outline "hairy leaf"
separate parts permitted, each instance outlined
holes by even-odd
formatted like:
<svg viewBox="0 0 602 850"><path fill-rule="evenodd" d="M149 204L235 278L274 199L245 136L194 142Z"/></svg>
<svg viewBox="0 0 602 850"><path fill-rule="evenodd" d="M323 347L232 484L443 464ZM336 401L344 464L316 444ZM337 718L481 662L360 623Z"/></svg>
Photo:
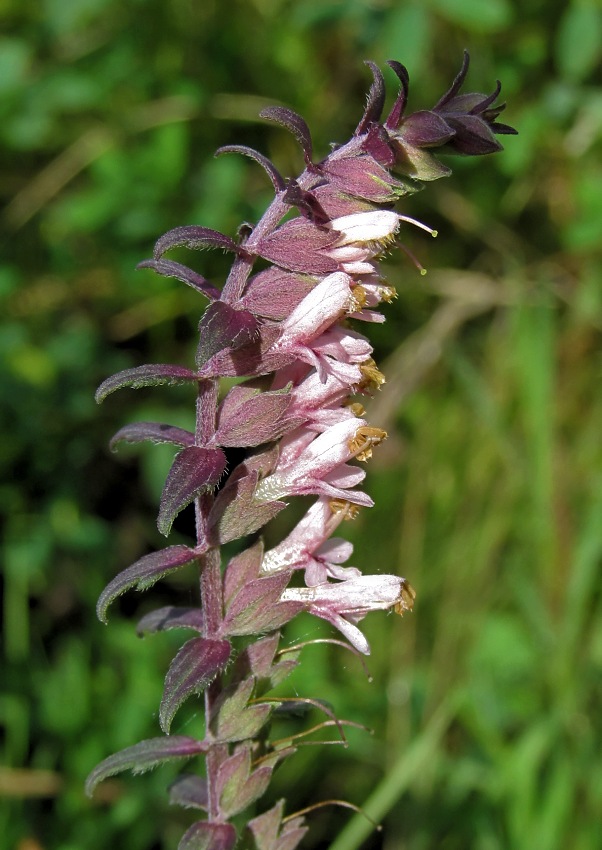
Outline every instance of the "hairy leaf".
<svg viewBox="0 0 602 850"><path fill-rule="evenodd" d="M254 634L279 628L303 610L303 603L280 602L280 597L290 578L290 572L284 571L276 574L256 579L245 584L237 594L227 609L222 628L225 635L239 635Z"/></svg>
<svg viewBox="0 0 602 850"><path fill-rule="evenodd" d="M174 716L178 709L189 696L202 692L218 674L225 668L230 656L231 647L229 641L200 638L190 639L180 650L173 660L167 673L159 715L161 728L168 734Z"/></svg>
<svg viewBox="0 0 602 850"><path fill-rule="evenodd" d="M238 247L231 238L219 232L206 227L192 225L176 227L159 238L154 247L154 258L159 259L167 251L176 247L185 247L193 249L218 248L234 252L238 252Z"/></svg>
<svg viewBox="0 0 602 850"><path fill-rule="evenodd" d="M158 531L167 536L178 513L202 493L210 490L216 486L226 467L226 455L219 449L208 449L197 446L191 446L183 449L175 458L169 473L163 490L157 522Z"/></svg>
<svg viewBox="0 0 602 850"><path fill-rule="evenodd" d="M255 738L268 719L276 704L247 705L251 697L255 682L254 678L249 678L243 682L232 686L223 691L220 698L214 707L210 724L212 732L217 740L221 742L234 742Z"/></svg>
<svg viewBox="0 0 602 850"><path fill-rule="evenodd" d="M197 551L182 545L176 545L144 556L116 576L105 588L99 598L97 605L97 615L101 622L106 623L106 616L108 607L115 599L128 590L135 587L139 590L146 590L164 576L195 560L200 555Z"/></svg>
<svg viewBox="0 0 602 850"><path fill-rule="evenodd" d="M100 403L110 394L117 390L124 388L130 388L134 389L165 384L172 385L188 382L194 382L198 380L196 373L184 367L168 364L148 364L141 366L127 369L115 374L103 381L96 391L95 398L96 402Z"/></svg>
<svg viewBox="0 0 602 850"><path fill-rule="evenodd" d="M255 544L239 553L230 560L224 574L224 603L227 607L234 597L242 588L245 584L258 577L264 552L263 542L259 539Z"/></svg>
<svg viewBox="0 0 602 850"><path fill-rule="evenodd" d="M191 269L175 261L162 259L149 259L138 264L137 269L148 268L163 276L175 278L185 283L203 294L212 301L220 298L221 292L211 284L202 276Z"/></svg>
<svg viewBox="0 0 602 850"><path fill-rule="evenodd" d="M257 470L241 477L231 477L217 496L209 516L209 528L212 544L220 545L255 532L266 524L286 506L285 502L280 501L260 503L253 499L259 475Z"/></svg>
<svg viewBox="0 0 602 850"><path fill-rule="evenodd" d="M184 429L164 423L146 422L135 422L122 427L112 438L109 445L111 450L115 450L118 442L139 443L145 441L151 441L155 443L168 443L184 447L194 445L194 434Z"/></svg>
<svg viewBox="0 0 602 850"><path fill-rule="evenodd" d="M222 817L229 818L244 810L264 793L269 783L272 772L272 766L261 767L251 773L251 746L244 746L224 761L219 770L216 785Z"/></svg>
<svg viewBox="0 0 602 850"><path fill-rule="evenodd" d="M257 318L251 313L244 309L236 309L223 302L219 301L209 305L199 323L199 330L200 338L196 355L196 361L199 368L224 349L235 350L258 338L258 325Z"/></svg>
<svg viewBox="0 0 602 850"><path fill-rule="evenodd" d="M142 773L151 769L164 762L177 759L186 759L198 754L206 752L209 747L206 743L187 736L175 735L148 739L126 748L110 756L97 765L89 775L86 781L85 789L88 796L92 795L98 783L109 777L129 769L135 774Z"/></svg>
<svg viewBox="0 0 602 850"><path fill-rule="evenodd" d="M293 818L284 824L282 822L285 800L280 800L274 807L261 815L249 821L248 826L252 833L258 850L294 850L307 832L308 827L304 826L304 819L300 817Z"/></svg>
<svg viewBox="0 0 602 850"><path fill-rule="evenodd" d="M231 824L209 823L205 821L199 821L192 825L183 836L178 845L178 850L231 850L236 843L237 837L235 829Z"/></svg>
<svg viewBox="0 0 602 850"><path fill-rule="evenodd" d="M216 444L227 447L239 447L257 446L279 438L296 423L287 422L285 415L291 401L290 386L274 391L263 391L241 385L232 388L223 401L218 412L218 426L216 436Z"/></svg>
<svg viewBox="0 0 602 850"><path fill-rule="evenodd" d="M288 129L295 137L302 148L304 153L304 157L307 164L311 163L313 145L310 131L308 126L304 119L297 113L287 107L277 106L265 107L259 114L260 117L273 121Z"/></svg>

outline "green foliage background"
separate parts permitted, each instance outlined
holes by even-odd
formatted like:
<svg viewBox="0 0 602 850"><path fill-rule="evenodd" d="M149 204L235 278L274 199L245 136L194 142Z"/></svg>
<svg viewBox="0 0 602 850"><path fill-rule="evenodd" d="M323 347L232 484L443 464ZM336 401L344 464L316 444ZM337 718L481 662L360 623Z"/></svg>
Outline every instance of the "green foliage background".
<svg viewBox="0 0 602 850"><path fill-rule="evenodd" d="M157 850L175 847L191 813L168 810L164 793L170 770L106 783L92 803L83 797L83 777L106 754L156 733L163 674L180 637L135 638L132 617L154 604L191 598L191 576L164 583L145 598L132 593L114 610L108 629L95 620L94 601L107 580L160 541L152 519L170 454L156 449L110 457L106 440L124 422L153 416L184 425L191 417L190 398L175 390L120 394L97 410L92 390L108 373L147 361L190 363L201 305L192 290L134 268L162 232L181 223L201 223L233 234L241 220L255 221L270 198L269 184L256 166L234 156L212 159L217 146L238 142L258 147L291 176L303 165L293 138L255 118L262 105L281 101L302 113L313 130L317 152L346 139L359 119L370 77L361 60L397 58L410 68L412 109L431 105L451 82L466 46L473 56L468 89L489 91L500 76L509 105L505 118L521 131L499 156L455 162L454 175L410 199L402 208L440 230L436 243L413 231L403 237L430 271L423 279L399 252L387 260L390 280L400 291L384 328L376 328L377 356L389 382L371 405L370 418L391 433L369 468L368 486L378 505L346 529L356 545L353 563L367 571L397 572L409 578L419 594L411 617L369 617L371 684L353 657L334 647L309 646L288 691L331 701L340 715L367 724L376 734L349 732L350 749L306 747L275 776L270 801L287 795L289 812L321 799L346 797L386 826L380 835L344 810L324 809L313 814L306 847L406 850L591 850L599 846L602 787L600 557L602 549L601 372L602 104L602 9L596 0L229 0L75 0L1 0L0 123L3 248L0 262L4 585L0 719L4 733L0 786L2 846L19 850ZM215 252L187 258L211 279L222 280L227 261ZM331 634L311 619L298 618L287 636L292 641ZM200 717L192 711L177 731L200 732ZM312 715L281 733L320 721Z"/></svg>

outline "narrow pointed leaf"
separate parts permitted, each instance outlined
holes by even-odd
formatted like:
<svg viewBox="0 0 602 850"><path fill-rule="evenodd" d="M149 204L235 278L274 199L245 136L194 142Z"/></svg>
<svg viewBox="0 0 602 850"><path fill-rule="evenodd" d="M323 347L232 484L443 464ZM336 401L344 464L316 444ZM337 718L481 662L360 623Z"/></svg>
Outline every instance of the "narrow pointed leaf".
<svg viewBox="0 0 602 850"><path fill-rule="evenodd" d="M199 324L200 341L197 349L196 360L197 364L200 368L211 358L224 349L235 350L252 341L258 337L258 325L257 318L251 313L246 310L236 309L221 301L208 306Z"/></svg>
<svg viewBox="0 0 602 850"><path fill-rule="evenodd" d="M189 696L201 693L225 667L230 656L231 647L229 641L200 638L189 640L180 650L170 665L165 681L164 693L161 703L159 715L161 728L168 734L174 716L178 709Z"/></svg>
<svg viewBox="0 0 602 850"><path fill-rule="evenodd" d="M379 121L384 107L385 99L385 85L383 76L377 65L371 61L364 62L371 69L373 76L373 82L368 94L367 103L363 116L354 133L356 136L364 134L370 125Z"/></svg>
<svg viewBox="0 0 602 850"><path fill-rule="evenodd" d="M234 556L229 562L224 574L223 587L224 603L227 607L234 597L242 588L245 584L257 578L262 561L264 550L263 542L259 539L251 546Z"/></svg>
<svg viewBox="0 0 602 850"><path fill-rule="evenodd" d="M279 628L303 610L303 605L298 602L280 602L280 597L290 578L290 573L286 571L250 581L240 589L228 607L222 628L224 633L232 636L258 633Z"/></svg>
<svg viewBox="0 0 602 850"><path fill-rule="evenodd" d="M148 613L139 620L136 631L139 636L175 628L188 628L202 633L204 620L201 609L173 606L165 606Z"/></svg>
<svg viewBox="0 0 602 850"><path fill-rule="evenodd" d="M285 222L273 232L260 239L255 251L262 257L290 271L316 275L326 275L337 270L339 264L324 251L334 244L340 235L336 231L321 229L308 220L298 217Z"/></svg>
<svg viewBox="0 0 602 850"><path fill-rule="evenodd" d="M237 839L237 834L232 824L209 823L205 821L199 821L192 825L183 836L178 845L178 850L232 850L236 843Z"/></svg>
<svg viewBox="0 0 602 850"><path fill-rule="evenodd" d="M217 231L204 227L191 225L174 228L159 238L154 247L154 258L159 260L166 251L176 247L186 247L192 249L217 248L234 252L238 252L238 247L231 238Z"/></svg>
<svg viewBox="0 0 602 850"><path fill-rule="evenodd" d="M271 161L261 153L249 147L242 145L227 145L219 148L214 155L218 156L227 153L239 153L249 157L262 166L268 175L277 193L285 188L285 182L282 176Z"/></svg>
<svg viewBox="0 0 602 850"><path fill-rule="evenodd" d="M163 276L178 279L204 295L209 299L213 301L219 299L221 294L219 289L212 285L201 275L195 272L191 269L175 261L162 259L148 259L138 264L137 269L148 268Z"/></svg>
<svg viewBox="0 0 602 850"><path fill-rule="evenodd" d="M92 795L98 783L109 777L129 769L135 774L139 774L149 770L164 762L177 759L186 759L207 751L206 743L187 736L179 736L175 735L148 739L126 748L110 756L95 767L86 780L85 790L88 797Z"/></svg>
<svg viewBox="0 0 602 850"><path fill-rule="evenodd" d="M168 364L148 364L137 367L131 368L115 374L103 381L96 391L95 398L96 402L100 403L110 394L119 389L126 388L138 389L144 387L165 384L173 385L198 380L196 373L184 367Z"/></svg>
<svg viewBox="0 0 602 850"><path fill-rule="evenodd" d="M261 392L242 385L231 389L221 405L218 415L218 427L215 440L220 446L241 447L257 446L279 438L296 423L288 424L285 415L291 401L290 386L281 390Z"/></svg>
<svg viewBox="0 0 602 850"><path fill-rule="evenodd" d="M284 320L300 302L315 286L316 280L306 276L285 271L276 267L272 266L251 277L246 286L240 304L246 309L258 316L278 320Z"/></svg>
<svg viewBox="0 0 602 850"><path fill-rule="evenodd" d="M260 117L273 121L288 129L295 137L302 148L304 153L304 157L307 164L311 163L313 147L310 130L307 124L303 118L291 109L279 106L274 106L265 108L259 113Z"/></svg>
<svg viewBox="0 0 602 850"><path fill-rule="evenodd" d="M401 121L407 100L409 88L409 75L407 70L404 65L395 60L390 60L386 62L392 69L400 80L400 90L391 110L384 124L387 129L392 130L396 129Z"/></svg>
<svg viewBox="0 0 602 850"><path fill-rule="evenodd" d="M219 492L209 515L209 532L212 545L221 545L244 536L255 532L266 524L286 506L285 502L279 501L260 503L253 498L259 476L256 470L246 476L228 479L223 489Z"/></svg>
<svg viewBox="0 0 602 850"><path fill-rule="evenodd" d="M202 493L210 490L217 485L226 467L226 455L219 449L208 449L196 446L192 446L183 449L175 458L165 483L157 523L158 530L167 537L174 520L178 513Z"/></svg>
<svg viewBox="0 0 602 850"><path fill-rule="evenodd" d="M199 555L198 551L182 545L176 545L144 556L116 576L105 588L99 598L97 605L97 615L101 622L106 623L107 609L112 602L129 589L135 588L139 590L146 590L164 576L195 560Z"/></svg>
<svg viewBox="0 0 602 850"><path fill-rule="evenodd" d="M277 703L248 705L254 686L254 679L249 679L234 686L223 692L220 700L215 704L210 725L215 739L221 742L231 742L242 741L255 738L268 719Z"/></svg>
<svg viewBox="0 0 602 850"><path fill-rule="evenodd" d="M194 445L194 433L169 424L150 422L137 422L126 425L117 432L110 441L110 447L113 452L120 441L134 444L146 441L157 443L167 443L184 447Z"/></svg>

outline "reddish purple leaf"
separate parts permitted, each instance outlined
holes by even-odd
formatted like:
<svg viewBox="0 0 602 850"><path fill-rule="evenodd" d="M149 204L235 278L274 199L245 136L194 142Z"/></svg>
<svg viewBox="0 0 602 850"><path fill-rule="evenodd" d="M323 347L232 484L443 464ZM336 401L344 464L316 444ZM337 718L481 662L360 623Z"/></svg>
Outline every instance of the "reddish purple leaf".
<svg viewBox="0 0 602 850"><path fill-rule="evenodd" d="M262 238L254 249L258 255L281 267L294 271L318 275L326 275L337 270L339 264L324 251L338 239L338 232L319 228L309 221L298 217L284 223L274 231Z"/></svg>
<svg viewBox="0 0 602 850"><path fill-rule="evenodd" d="M199 821L192 825L183 836L178 845L178 850L232 850L236 843L237 839L237 835L234 827L230 824L210 823L203 821Z"/></svg>
<svg viewBox="0 0 602 850"><path fill-rule="evenodd" d="M231 686L222 692L213 707L210 723L211 731L216 741L225 742L243 741L255 738L268 719L275 707L274 703L248 705L252 696L255 684L255 678L251 678Z"/></svg>
<svg viewBox="0 0 602 850"><path fill-rule="evenodd" d="M87 778L85 788L87 796L92 796L97 784L107 778L123 771L130 770L135 774L139 774L151 769L164 762L177 759L186 759L207 751L208 746L204 741L200 741L190 737L175 735L148 739L126 748L110 756L97 765Z"/></svg>
<svg viewBox="0 0 602 850"><path fill-rule="evenodd" d="M277 574L256 579L243 586L228 607L222 626L223 633L231 636L238 635L255 634L279 628L303 610L303 604L298 602L280 602L280 597L290 578L290 572L283 571Z"/></svg>
<svg viewBox="0 0 602 850"><path fill-rule="evenodd" d="M230 657L231 647L227 640L214 640L199 637L189 640L179 651L172 662L166 676L163 696L159 712L160 724L164 732L168 733L175 714L184 701L191 695L201 693L225 667Z"/></svg>
<svg viewBox="0 0 602 850"><path fill-rule="evenodd" d="M158 531L167 536L178 513L202 493L210 490L216 486L225 470L227 463L225 453L219 449L208 449L196 446L191 446L183 449L175 458L164 486L157 522Z"/></svg>
<svg viewBox="0 0 602 850"><path fill-rule="evenodd" d="M224 602L228 606L237 592L248 582L258 577L259 569L260 569L264 550L262 541L261 540L233 557L229 562L224 574Z"/></svg>
<svg viewBox="0 0 602 850"><path fill-rule="evenodd" d="M431 110L422 110L411 114L403 123L398 134L406 144L424 147L440 146L454 135L454 131L441 116Z"/></svg>
<svg viewBox="0 0 602 850"><path fill-rule="evenodd" d="M137 422L126 425L117 432L110 441L110 450L115 450L118 443L122 441L135 444L145 441L151 441L155 443L169 443L184 447L194 445L194 434L184 429L164 423L144 422Z"/></svg>
<svg viewBox="0 0 602 850"><path fill-rule="evenodd" d="M258 151L244 145L229 145L220 147L215 153L215 156L219 156L225 153L239 153L249 157L262 166L268 175L273 185L276 192L282 191L285 187L285 183L284 179L270 160Z"/></svg>
<svg viewBox="0 0 602 850"><path fill-rule="evenodd" d="M229 447L243 447L256 446L279 438L296 423L287 422L285 415L291 401L290 386L276 391L261 391L255 388L241 385L232 388L223 401L218 412L218 426L215 440L218 445Z"/></svg>
<svg viewBox="0 0 602 850"><path fill-rule="evenodd" d="M252 833L258 850L294 850L307 832L308 827L304 825L304 819L299 816L282 824L284 805L284 800L280 800L273 808L249 822L248 826Z"/></svg>
<svg viewBox="0 0 602 850"><path fill-rule="evenodd" d="M220 290L215 287L211 284L202 276L182 264L171 260L159 259L149 259L138 264L137 269L148 268L163 276L175 278L185 283L203 294L212 301L219 299L221 295Z"/></svg>
<svg viewBox="0 0 602 850"><path fill-rule="evenodd" d="M269 351L280 334L280 327L272 325L264 325L259 332L258 338L237 349L224 348L208 360L199 370L199 378L207 378L239 376L256 376L268 374L291 363L296 358L289 353L277 351L273 352Z"/></svg>
<svg viewBox="0 0 602 850"><path fill-rule="evenodd" d="M200 633L203 629L204 618L201 608L191 608L172 606L166 606L150 612L139 620L136 631L138 635L163 631L175 628L190 628Z"/></svg>
<svg viewBox="0 0 602 850"><path fill-rule="evenodd" d="M119 389L126 388L138 389L144 387L165 384L173 385L188 382L196 382L198 378L196 373L184 367L168 364L148 364L142 366L131 368L115 374L103 381L96 391L95 398L96 402L100 403L110 394Z"/></svg>
<svg viewBox="0 0 602 850"><path fill-rule="evenodd" d="M205 227L192 225L174 228L159 238L154 247L154 258L159 260L166 251L178 247L186 247L192 249L219 248L227 251L238 252L238 247L231 238L217 231Z"/></svg>
<svg viewBox="0 0 602 850"><path fill-rule="evenodd" d="M287 107L275 106L264 108L259 114L261 118L273 121L288 129L295 137L303 150L305 162L310 165L312 157L312 142L311 133L307 124L301 116Z"/></svg>
<svg viewBox="0 0 602 850"><path fill-rule="evenodd" d="M258 338L258 325L257 318L251 313L245 310L235 309L226 303L219 301L208 306L199 324L200 339L196 355L196 361L199 368L217 354L224 349L235 350Z"/></svg>
<svg viewBox="0 0 602 850"><path fill-rule="evenodd" d="M181 774L169 787L169 803L173 805L178 805L184 808L196 808L207 811L208 805L208 800L207 783L205 778L194 774Z"/></svg>
<svg viewBox="0 0 602 850"><path fill-rule="evenodd" d="M375 63L371 61L366 61L365 64L369 66L373 76L373 82L368 94L366 107L361 121L354 132L355 136L361 135L365 133L371 124L376 123L380 120L385 101L385 87L384 78L381 71Z"/></svg>
<svg viewBox="0 0 602 850"><path fill-rule="evenodd" d="M276 267L272 266L252 276L246 286L239 304L257 316L280 321L286 318L301 301L316 285L315 279L307 276L285 271Z"/></svg>
<svg viewBox="0 0 602 850"><path fill-rule="evenodd" d="M198 551L182 545L176 545L144 556L126 569L119 573L105 588L99 598L97 605L97 614L102 623L106 623L107 609L112 602L126 591L134 587L141 591L149 588L164 576L195 560L199 555Z"/></svg>
<svg viewBox="0 0 602 850"><path fill-rule="evenodd" d="M244 746L222 763L217 776L216 787L222 817L229 819L245 809L265 792L269 783L273 768L269 766L261 767L251 773L251 746Z"/></svg>
<svg viewBox="0 0 602 850"><path fill-rule="evenodd" d="M221 545L249 534L253 533L265 525L286 506L286 502L278 501L266 503L257 502L253 497L259 476L256 470L250 474L239 477L230 477L223 488L218 494L209 515L209 532L212 545Z"/></svg>

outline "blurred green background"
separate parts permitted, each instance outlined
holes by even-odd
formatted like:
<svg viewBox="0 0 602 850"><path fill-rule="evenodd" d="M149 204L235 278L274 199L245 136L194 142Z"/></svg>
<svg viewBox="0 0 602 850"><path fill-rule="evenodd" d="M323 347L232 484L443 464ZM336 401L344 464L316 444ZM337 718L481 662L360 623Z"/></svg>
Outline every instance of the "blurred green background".
<svg viewBox="0 0 602 850"><path fill-rule="evenodd" d="M399 292L385 326L374 328L378 360L389 382L370 405L371 420L391 434L369 467L368 488L378 504L344 529L357 547L351 562L366 571L396 572L409 578L419 593L413 615L368 617L371 684L354 657L332 646L308 647L287 692L330 700L341 716L367 724L376 734L349 731L350 748L305 747L277 773L266 804L287 795L289 812L321 799L346 797L386 826L381 834L340 808L317 811L304 846L398 850L593 850L599 846L602 799L602 630L599 571L602 540L601 392L602 240L602 10L594 0L230 0L72 0L1 0L0 131L3 206L0 275L4 551L0 793L2 846L16 850L168 850L193 819L190 812L168 809L164 792L171 770L107 782L91 803L82 796L83 777L105 755L158 732L157 711L165 668L183 636L171 633L140 640L134 634L135 615L156 604L192 599L192 577L186 573L143 596L128 594L114 609L108 628L94 618L95 598L111 576L160 542L153 517L170 453L154 447L110 455L106 441L125 422L151 417L186 425L193 412L189 393L166 389L119 394L97 409L92 390L108 373L145 362L191 363L202 299L178 283L135 269L162 231L181 224L200 223L234 234L241 220L256 221L271 195L262 170L239 157L212 158L218 145L240 143L259 147L289 176L303 164L293 137L256 119L261 106L282 102L298 110L310 124L319 156L350 135L361 113L371 77L362 60L399 59L411 71L411 110L432 105L456 74L465 46L473 57L467 90L491 91L498 76L510 105L503 118L521 131L496 157L451 161L455 174L407 200L401 209L439 229L437 242L410 230L402 238L430 271L423 279L399 251L387 259L388 276ZM185 258L216 283L224 280L227 258L211 252ZM290 641L332 634L308 616L290 624ZM201 718L193 713L173 731L201 734ZM317 714L280 730L302 729L320 720ZM170 540L187 541L185 517ZM386 70L392 98L396 79Z"/></svg>

